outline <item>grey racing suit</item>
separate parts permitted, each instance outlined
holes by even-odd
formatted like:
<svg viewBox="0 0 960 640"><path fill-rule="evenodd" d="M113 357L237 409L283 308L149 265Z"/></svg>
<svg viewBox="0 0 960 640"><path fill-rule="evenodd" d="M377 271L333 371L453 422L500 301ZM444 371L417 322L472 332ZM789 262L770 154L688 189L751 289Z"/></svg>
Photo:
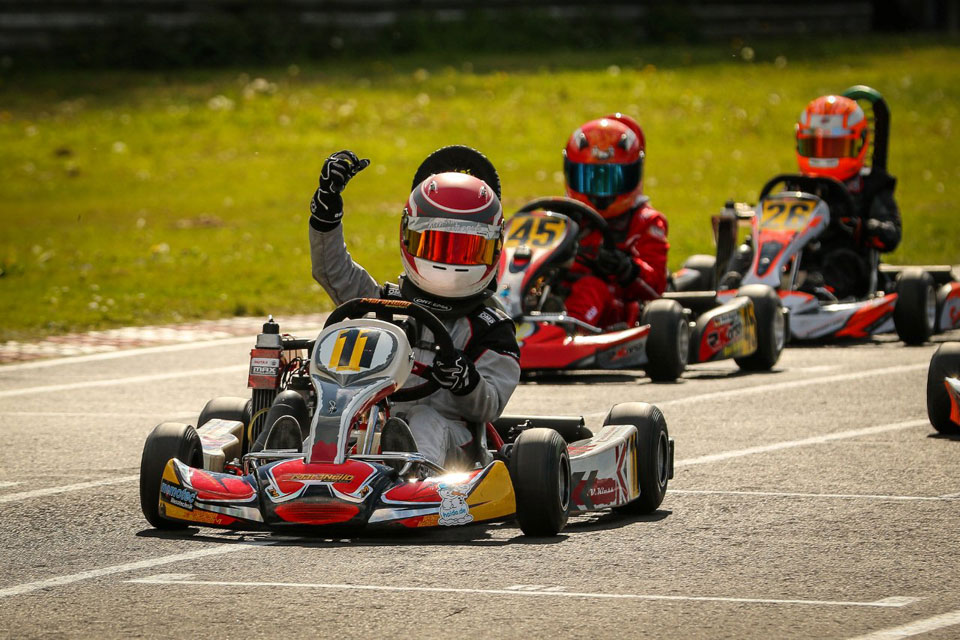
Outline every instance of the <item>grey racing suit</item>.
<svg viewBox="0 0 960 640"><path fill-rule="evenodd" d="M478 384L465 395L456 395L445 389L439 389L420 401L393 404L392 413L406 420L416 440L419 452L435 463L443 465L467 461L465 451L475 435L467 424L483 424L499 417L518 383L520 374L519 355L514 324L503 310L480 303L460 316L440 319L450 334L455 346L473 360L480 377ZM400 288L390 283L381 287L362 266L353 261L346 247L341 224L331 230L321 232L311 226L309 232L313 276L337 305L356 297L400 297ZM415 359L427 365L433 364L433 335L425 328L421 328L419 338L412 342ZM403 388L408 389L424 382L412 374Z"/></svg>

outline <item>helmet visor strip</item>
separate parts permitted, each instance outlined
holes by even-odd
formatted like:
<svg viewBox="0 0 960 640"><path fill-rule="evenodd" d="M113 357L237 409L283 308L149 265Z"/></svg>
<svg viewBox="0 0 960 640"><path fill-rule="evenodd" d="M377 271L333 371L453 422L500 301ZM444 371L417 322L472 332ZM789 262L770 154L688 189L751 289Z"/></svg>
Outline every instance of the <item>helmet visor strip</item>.
<svg viewBox="0 0 960 640"><path fill-rule="evenodd" d="M497 260L501 243L501 226L433 218L409 218L402 230L402 241L406 251L414 257L440 263L469 266L483 265L490 266Z"/></svg>
<svg viewBox="0 0 960 640"><path fill-rule="evenodd" d="M564 159L564 170L567 183L572 190L581 193L596 196L614 196L629 192L636 188L639 183L642 171L642 159L636 162L627 164L589 164L577 163Z"/></svg>
<svg viewBox="0 0 960 640"><path fill-rule="evenodd" d="M862 147L862 138L853 136L837 137L827 137L801 134L797 140L797 151L800 156L814 158L850 158L857 157Z"/></svg>

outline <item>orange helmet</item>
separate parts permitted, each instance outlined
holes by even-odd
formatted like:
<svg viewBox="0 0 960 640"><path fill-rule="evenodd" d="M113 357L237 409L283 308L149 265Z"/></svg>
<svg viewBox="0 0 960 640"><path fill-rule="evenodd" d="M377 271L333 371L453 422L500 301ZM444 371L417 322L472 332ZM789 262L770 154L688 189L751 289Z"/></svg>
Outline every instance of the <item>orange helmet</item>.
<svg viewBox="0 0 960 640"><path fill-rule="evenodd" d="M864 112L854 100L842 96L826 95L811 101L802 113L796 125L797 157L800 170L805 175L832 177L844 181L856 176L864 166L868 144L868 125Z"/></svg>
<svg viewBox="0 0 960 640"><path fill-rule="evenodd" d="M645 154L645 137L639 124L630 117L617 113L603 118L587 122L574 131L568 141L564 153L564 171L567 195L593 207L605 218L615 217L635 207L642 193L642 173Z"/></svg>

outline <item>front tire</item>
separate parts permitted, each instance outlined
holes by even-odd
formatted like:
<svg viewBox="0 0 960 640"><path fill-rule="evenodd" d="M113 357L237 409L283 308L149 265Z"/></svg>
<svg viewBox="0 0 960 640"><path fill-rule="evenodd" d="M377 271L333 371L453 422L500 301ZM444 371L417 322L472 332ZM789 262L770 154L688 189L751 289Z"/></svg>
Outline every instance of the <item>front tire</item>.
<svg viewBox="0 0 960 640"><path fill-rule="evenodd" d="M899 275L896 288L898 296L894 309L894 323L898 335L903 342L909 345L920 345L927 341L933 332L936 321L937 305L933 279L926 271L917 267L911 267L903 270Z"/></svg>
<svg viewBox="0 0 960 640"><path fill-rule="evenodd" d="M787 326L785 313L779 296L773 288L767 285L756 284L744 286L739 290L738 295L747 297L752 301L757 323L757 349L753 354L734 359L740 369L748 371L766 371L771 369L778 361L786 341Z"/></svg>
<svg viewBox="0 0 960 640"><path fill-rule="evenodd" d="M945 377L960 377L960 343L945 343L938 348L931 359L928 371L926 392L928 416L932 425L939 433L947 435L960 435L960 426L951 420L951 401L944 382Z"/></svg>
<svg viewBox="0 0 960 640"><path fill-rule="evenodd" d="M676 300L658 299L650 302L645 306L641 318L641 324L649 324L651 328L646 344L647 363L645 369L646 374L655 382L672 382L679 378L685 370L689 355L690 328L683 308Z"/></svg>
<svg viewBox="0 0 960 640"><path fill-rule="evenodd" d="M569 456L564 439L553 429L533 428L524 431L516 440L510 456L509 471L515 494L517 519L524 534L530 536L555 536L562 530L567 520L571 493L571 476Z"/></svg>
<svg viewBox="0 0 960 640"><path fill-rule="evenodd" d="M636 468L639 482L640 494L638 498L616 509L633 514L649 514L656 510L663 501L672 471L671 466L669 436L665 419L661 411L654 405L639 402L615 404L605 419L603 424L629 424L637 427Z"/></svg>
<svg viewBox="0 0 960 640"><path fill-rule="evenodd" d="M140 472L140 500L142 512L151 525L159 529L185 529L187 524L166 519L159 514L159 498L163 472L169 460L175 458L195 468L203 468L203 459L201 441L194 427L186 424L168 422L157 425L147 437L142 454Z"/></svg>

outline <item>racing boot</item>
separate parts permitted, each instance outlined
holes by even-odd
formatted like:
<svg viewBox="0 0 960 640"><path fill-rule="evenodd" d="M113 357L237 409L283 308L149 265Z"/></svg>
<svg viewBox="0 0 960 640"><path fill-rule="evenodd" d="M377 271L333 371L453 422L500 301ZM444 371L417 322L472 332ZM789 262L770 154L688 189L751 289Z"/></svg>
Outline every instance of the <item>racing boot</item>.
<svg viewBox="0 0 960 640"><path fill-rule="evenodd" d="M417 444L409 427L403 419L396 417L391 417L384 424L381 431L380 443L382 452L401 452L414 453L418 451Z"/></svg>
<svg viewBox="0 0 960 640"><path fill-rule="evenodd" d="M293 416L285 415L277 419L271 427L265 439L263 449L266 450L287 450L302 451L302 446L301 431L299 423Z"/></svg>

